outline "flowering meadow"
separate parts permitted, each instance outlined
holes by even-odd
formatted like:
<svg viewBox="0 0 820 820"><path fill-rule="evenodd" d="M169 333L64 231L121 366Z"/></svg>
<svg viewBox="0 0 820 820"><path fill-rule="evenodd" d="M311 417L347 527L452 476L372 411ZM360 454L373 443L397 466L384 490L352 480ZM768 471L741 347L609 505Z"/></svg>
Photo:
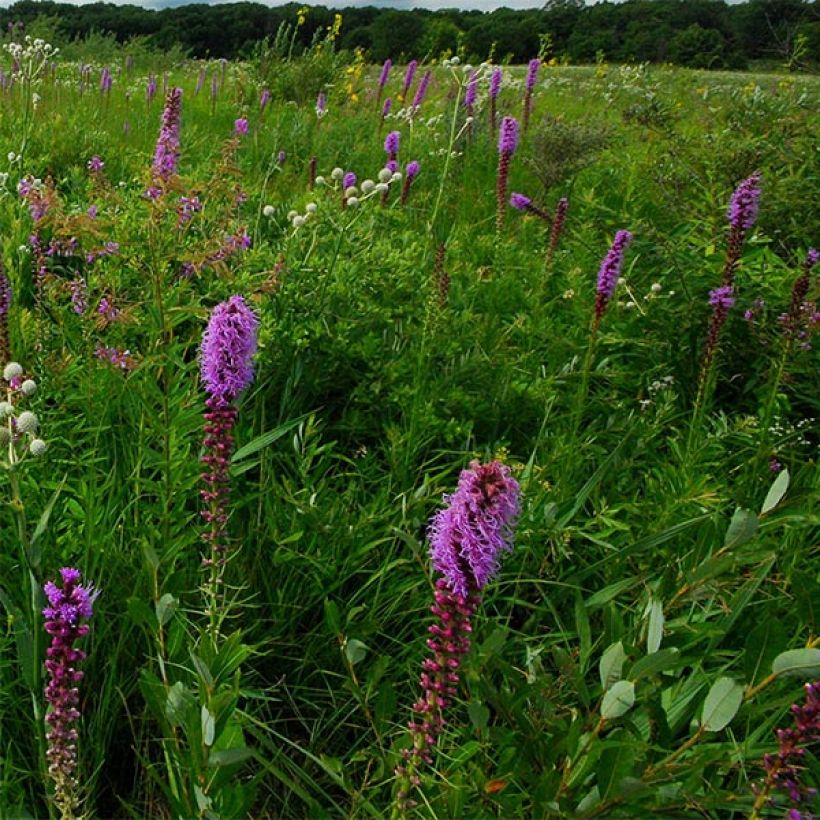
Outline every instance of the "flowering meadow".
<svg viewBox="0 0 820 820"><path fill-rule="evenodd" d="M820 714L820 552L817 545L817 298L820 84L815 77L718 73L633 65L468 65L461 59L369 65L362 53L334 49L341 18L303 52L287 28L244 62L195 61L121 47L105 63L83 61L19 30L7 33L0 59L0 528L0 818L810 817L817 809Z"/></svg>

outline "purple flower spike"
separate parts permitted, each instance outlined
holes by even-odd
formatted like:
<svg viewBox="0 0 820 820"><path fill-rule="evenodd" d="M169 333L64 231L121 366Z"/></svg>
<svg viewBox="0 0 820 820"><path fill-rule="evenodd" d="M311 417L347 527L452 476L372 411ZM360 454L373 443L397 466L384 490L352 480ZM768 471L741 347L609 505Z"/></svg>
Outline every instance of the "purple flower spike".
<svg viewBox="0 0 820 820"><path fill-rule="evenodd" d="M738 230L749 230L754 224L758 214L761 191L760 187L761 177L760 173L754 173L739 185L732 196L727 216L731 227Z"/></svg>
<svg viewBox="0 0 820 820"><path fill-rule="evenodd" d="M12 300L12 290L10 282L6 274L0 269L0 317L3 317L7 316Z"/></svg>
<svg viewBox="0 0 820 820"><path fill-rule="evenodd" d="M530 198L520 193L513 192L510 197L510 205L515 209L524 211L529 209L532 205L532 202Z"/></svg>
<svg viewBox="0 0 820 820"><path fill-rule="evenodd" d="M357 176L354 172L350 171L345 174L343 178L343 183L342 187L343 191L355 186L357 182Z"/></svg>
<svg viewBox="0 0 820 820"><path fill-rule="evenodd" d="M526 90L531 93L535 86L540 65L540 60L536 58L529 61L526 79Z"/></svg>
<svg viewBox="0 0 820 820"><path fill-rule="evenodd" d="M8 322L8 314L12 299L12 289L10 281L2 268L2 262L0 262L0 365L4 365L12 359L11 355Z"/></svg>
<svg viewBox="0 0 820 820"><path fill-rule="evenodd" d="M464 104L469 111L475 104L477 95L478 79L478 73L474 70L470 75L465 93Z"/></svg>
<svg viewBox="0 0 820 820"><path fill-rule="evenodd" d="M417 89L411 106L415 109L419 108L423 102L426 96L432 76L432 70L427 70L422 77Z"/></svg>
<svg viewBox="0 0 820 820"><path fill-rule="evenodd" d="M201 348L201 377L206 390L210 396L226 404L231 402L249 386L254 376L252 359L257 347L258 318L240 295L235 295L215 307L203 337Z"/></svg>
<svg viewBox="0 0 820 820"><path fill-rule="evenodd" d="M386 118L390 112L392 107L392 98L387 97L384 101L382 108L382 119Z"/></svg>
<svg viewBox="0 0 820 820"><path fill-rule="evenodd" d="M417 60L412 60L407 67L403 87L402 98L406 98L408 92L412 84L418 64Z"/></svg>
<svg viewBox="0 0 820 820"><path fill-rule="evenodd" d="M234 127L234 134L238 136L246 135L249 130L249 123L247 118L240 118L235 120Z"/></svg>
<svg viewBox="0 0 820 820"><path fill-rule="evenodd" d="M721 287L711 290L709 294L709 304L724 311L728 311L734 305L736 300L733 295L733 286L721 286Z"/></svg>
<svg viewBox="0 0 820 820"><path fill-rule="evenodd" d="M498 150L500 154L510 156L515 153L518 143L518 136L519 130L517 120L513 117L507 116L502 119L499 133Z"/></svg>
<svg viewBox="0 0 820 820"><path fill-rule="evenodd" d="M99 156L95 155L87 162L87 168L91 174L95 174L99 173L105 168L105 164Z"/></svg>
<svg viewBox="0 0 820 820"><path fill-rule="evenodd" d="M420 164L417 160L413 160L408 163L405 170L405 174L407 178L413 179L419 174L420 170Z"/></svg>
<svg viewBox="0 0 820 820"><path fill-rule="evenodd" d="M265 112L264 111L271 101L272 97L270 90L266 88L263 88L260 94L259 105L261 112Z"/></svg>
<svg viewBox="0 0 820 820"><path fill-rule="evenodd" d="M468 470L462 470L456 492L444 498L448 506L436 514L429 527L430 552L434 568L445 576L449 590L463 597L481 590L498 571L501 552L512 550L512 539L514 523L519 511L519 485L510 475L510 468L496 461L484 465L474 460Z"/></svg>
<svg viewBox="0 0 820 820"><path fill-rule="evenodd" d="M179 134L181 109L182 89L174 88L168 93L162 116L160 132L155 150L153 166L153 174L155 183L165 183L176 173L180 150Z"/></svg>
<svg viewBox="0 0 820 820"><path fill-rule="evenodd" d="M389 57L383 64L380 75L378 88L380 92L383 90L387 83L392 66L392 61Z"/></svg>
<svg viewBox="0 0 820 820"><path fill-rule="evenodd" d="M51 643L46 652L45 668L49 678L44 693L49 708L45 718L47 728L47 756L50 775L54 781L54 801L64 817L72 817L77 804L75 771L77 760L76 744L78 733L74 725L80 716L78 686L84 675L76 666L86 657L85 652L74 647L76 641L88 634L89 627L81 621L92 618L93 604L97 594L90 585L85 587L80 584L80 571L67 567L60 570L62 588L50 580L43 588L49 605L43 609L45 631L51 636Z"/></svg>
<svg viewBox="0 0 820 820"><path fill-rule="evenodd" d="M325 115L327 108L327 100L326 95L322 90L317 97L315 108L317 117L321 117Z"/></svg>
<svg viewBox="0 0 820 820"><path fill-rule="evenodd" d="M501 88L502 80L502 70L500 67L496 67L492 73L489 84L489 95L491 99L497 99L499 93Z"/></svg>
<svg viewBox="0 0 820 820"><path fill-rule="evenodd" d="M597 284L597 292L595 310L596 321L600 320L604 313L608 303L614 293L620 274L626 249L632 240L632 234L626 230L621 230L616 233L615 238L599 269Z"/></svg>
<svg viewBox="0 0 820 820"><path fill-rule="evenodd" d="M400 132L396 131L392 131L386 136L384 144L384 150L388 155L389 159L395 161L398 157L400 142Z"/></svg>

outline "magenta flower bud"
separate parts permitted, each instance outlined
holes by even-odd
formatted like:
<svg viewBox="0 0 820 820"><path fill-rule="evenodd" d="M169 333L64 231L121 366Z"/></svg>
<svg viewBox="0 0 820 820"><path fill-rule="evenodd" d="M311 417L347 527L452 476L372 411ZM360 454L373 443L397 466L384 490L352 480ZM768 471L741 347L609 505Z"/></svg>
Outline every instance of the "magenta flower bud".
<svg viewBox="0 0 820 820"><path fill-rule="evenodd" d="M99 156L95 155L87 162L87 168L91 174L95 174L99 173L105 168L105 164Z"/></svg>
<svg viewBox="0 0 820 820"><path fill-rule="evenodd" d="M392 131L386 136L384 143L384 149L391 160L396 160L399 152L400 140L400 132L396 131Z"/></svg>
<svg viewBox="0 0 820 820"><path fill-rule="evenodd" d="M526 79L526 90L531 93L535 86L540 65L540 60L536 58L529 61Z"/></svg>
<svg viewBox="0 0 820 820"><path fill-rule="evenodd" d="M602 317L611 298L614 293L620 274L626 249L633 239L632 234L626 230L618 230L611 246L600 267L598 275L595 311L596 323Z"/></svg>
<svg viewBox="0 0 820 820"><path fill-rule="evenodd" d="M405 170L405 174L407 178L413 179L419 174L420 170L420 164L417 160L413 160L408 163Z"/></svg>
<svg viewBox="0 0 820 820"><path fill-rule="evenodd" d="M205 388L210 396L229 403L236 399L253 381L253 357L256 351L257 341L258 319L241 296L235 295L215 307L203 336L201 348L201 377Z"/></svg>
<svg viewBox="0 0 820 820"><path fill-rule="evenodd" d="M492 72L489 84L489 95L491 99L497 99L501 88L502 80L502 70L500 67L496 67Z"/></svg>
<svg viewBox="0 0 820 820"><path fill-rule="evenodd" d="M270 90L266 88L263 88L260 94L259 105L261 112L265 112L264 111L271 101L272 97Z"/></svg>
<svg viewBox="0 0 820 820"><path fill-rule="evenodd" d="M412 104L413 109L419 108L423 102L426 96L432 76L432 70L428 69L423 75L415 94Z"/></svg>
<svg viewBox="0 0 820 820"><path fill-rule="evenodd" d="M234 134L238 136L247 135L249 128L249 121L245 118L240 118L235 120L234 127Z"/></svg>
<svg viewBox="0 0 820 820"><path fill-rule="evenodd" d="M475 105L477 95L478 79L478 75L476 71L473 71L470 75L465 92L464 103L465 107L469 110Z"/></svg>
<svg viewBox="0 0 820 820"><path fill-rule="evenodd" d="M507 116L502 119L499 133L498 150L499 154L503 155L512 156L517 149L519 129L517 120L513 117Z"/></svg>
<svg viewBox="0 0 820 820"><path fill-rule="evenodd" d="M412 84L418 64L417 60L412 60L407 67L403 86L402 97L406 98L408 92Z"/></svg>
<svg viewBox="0 0 820 820"><path fill-rule="evenodd" d="M742 182L733 193L727 215L731 227L745 231L749 230L754 224L758 215L761 192L760 185L761 177L760 173L754 173Z"/></svg>
<svg viewBox="0 0 820 820"><path fill-rule="evenodd" d="M514 209L525 211L531 207L532 203L531 199L520 193L513 192L510 197L510 204Z"/></svg>
<svg viewBox="0 0 820 820"><path fill-rule="evenodd" d="M384 101L382 108L382 119L386 118L390 112L392 107L392 98L388 97Z"/></svg>
<svg viewBox="0 0 820 820"><path fill-rule="evenodd" d="M380 92L382 91L387 83L392 66L392 61L389 57L383 64L380 75L378 87Z"/></svg>
<svg viewBox="0 0 820 820"><path fill-rule="evenodd" d="M733 295L733 286L722 286L710 291L709 296L709 302L710 306L717 307L726 312L733 307L736 301Z"/></svg>

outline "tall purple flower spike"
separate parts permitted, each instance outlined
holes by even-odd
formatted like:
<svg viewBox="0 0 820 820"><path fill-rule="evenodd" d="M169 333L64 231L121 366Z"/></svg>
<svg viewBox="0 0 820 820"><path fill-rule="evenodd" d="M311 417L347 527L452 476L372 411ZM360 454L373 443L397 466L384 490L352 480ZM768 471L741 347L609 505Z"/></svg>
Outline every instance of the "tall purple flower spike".
<svg viewBox="0 0 820 820"><path fill-rule="evenodd" d="M501 553L512 549L513 524L519 512L519 484L511 477L509 468L496 460L484 465L474 460L468 469L462 471L456 491L445 498L448 506L436 514L429 527L430 552L434 568L444 576L451 591L464 596L482 589L498 571Z"/></svg>
<svg viewBox="0 0 820 820"><path fill-rule="evenodd" d="M746 231L753 227L758 215L761 193L760 183L761 179L760 173L754 173L740 184L733 193L727 213L727 218L731 227Z"/></svg>
<svg viewBox="0 0 820 820"><path fill-rule="evenodd" d="M632 234L626 230L619 230L607 254L603 260L598 273L595 315L597 322L603 315L609 301L613 295L620 275L626 249L632 240Z"/></svg>
<svg viewBox="0 0 820 820"><path fill-rule="evenodd" d="M214 307L210 320L203 336L201 348L201 377L206 390L211 397L230 403L251 384L254 373L252 359L257 347L258 319L239 294Z"/></svg>
<svg viewBox="0 0 820 820"><path fill-rule="evenodd" d="M91 619L93 612L93 603L97 594L91 586L83 586L79 583L81 576L78 570L66 567L60 570L62 588L50 581L43 587L49 605L43 609L45 631L51 636L51 643L46 652L45 667L48 677L45 693L48 709L45 719L47 726L47 755L49 773L54 782L54 800L64 817L74 817L73 811L77 804L75 771L77 760L76 742L79 735L74 725L80 716L78 685L84 674L76 667L86 656L83 651L74 647L75 642L86 635L90 628L81 621Z"/></svg>

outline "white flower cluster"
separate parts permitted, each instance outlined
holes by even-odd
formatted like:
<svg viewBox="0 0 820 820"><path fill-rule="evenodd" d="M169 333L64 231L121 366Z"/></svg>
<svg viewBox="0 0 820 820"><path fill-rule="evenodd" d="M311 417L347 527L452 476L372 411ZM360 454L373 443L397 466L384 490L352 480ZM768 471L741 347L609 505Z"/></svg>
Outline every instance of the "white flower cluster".
<svg viewBox="0 0 820 820"><path fill-rule="evenodd" d="M47 449L46 443L36 435L39 425L39 421L35 413L29 410L19 410L19 403L34 394L38 388L36 382L29 378L25 378L22 366L14 361L5 365L2 375L6 385L6 399L0 402L0 447L8 449L0 455L0 465L8 469L21 461L28 453L35 457L42 455Z"/></svg>
<svg viewBox="0 0 820 820"><path fill-rule="evenodd" d="M17 67L20 78L23 82L34 83L42 73L47 63L59 54L59 49L52 46L40 38L32 39L31 35L26 35L23 43L11 42L3 44L3 49L9 53Z"/></svg>

